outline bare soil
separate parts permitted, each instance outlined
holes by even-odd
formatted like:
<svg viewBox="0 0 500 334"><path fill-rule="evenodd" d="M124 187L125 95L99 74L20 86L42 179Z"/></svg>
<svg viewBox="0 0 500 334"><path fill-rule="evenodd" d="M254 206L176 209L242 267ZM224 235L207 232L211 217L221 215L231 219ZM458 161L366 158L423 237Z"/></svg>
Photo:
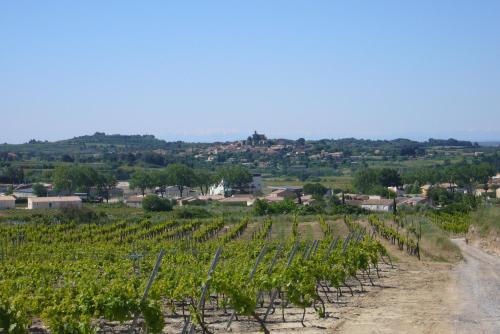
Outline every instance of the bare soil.
<svg viewBox="0 0 500 334"><path fill-rule="evenodd" d="M359 299L359 303L343 314L342 322L335 328L341 333L500 333L500 258L486 253L480 249L466 244L464 240L454 240L463 253L464 259L461 263L454 265L442 263L410 261L406 259L400 264L397 273L382 279L383 285L391 287L373 291Z"/></svg>

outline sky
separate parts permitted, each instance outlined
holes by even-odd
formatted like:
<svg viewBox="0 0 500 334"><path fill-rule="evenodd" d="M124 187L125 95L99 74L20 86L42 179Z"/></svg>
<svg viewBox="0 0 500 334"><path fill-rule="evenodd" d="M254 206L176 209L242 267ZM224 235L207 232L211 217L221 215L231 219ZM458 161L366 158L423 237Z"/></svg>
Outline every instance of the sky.
<svg viewBox="0 0 500 334"><path fill-rule="evenodd" d="M153 134L159 138L170 140L201 141L243 139L255 130L272 138L337 138L348 137L389 139L401 137L419 139L452 137L471 140L500 140L500 1L297 1L259 0L245 1L6 1L0 1L0 142L21 143L30 139L57 140L97 132L132 134Z"/></svg>

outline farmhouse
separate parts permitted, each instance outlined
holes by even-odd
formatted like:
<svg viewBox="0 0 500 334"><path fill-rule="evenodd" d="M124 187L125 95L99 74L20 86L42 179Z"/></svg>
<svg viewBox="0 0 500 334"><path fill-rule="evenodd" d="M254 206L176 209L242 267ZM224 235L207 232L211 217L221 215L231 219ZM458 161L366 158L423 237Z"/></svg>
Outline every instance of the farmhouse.
<svg viewBox="0 0 500 334"><path fill-rule="evenodd" d="M127 206L130 207L137 208L141 208L142 206L143 198L145 197L137 195L136 197L135 195L127 198L126 203Z"/></svg>
<svg viewBox="0 0 500 334"><path fill-rule="evenodd" d="M0 196L0 209L11 209L15 208L15 197L11 196Z"/></svg>
<svg viewBox="0 0 500 334"><path fill-rule="evenodd" d="M36 197L28 198L28 209L37 209L52 208L75 207L81 207L82 201L80 197L76 196L62 196L60 197Z"/></svg>
<svg viewBox="0 0 500 334"><path fill-rule="evenodd" d="M252 206L255 201L255 198L251 195L233 195L233 196L220 199L219 202L225 204L240 204L248 206Z"/></svg>
<svg viewBox="0 0 500 334"><path fill-rule="evenodd" d="M275 190L270 194L264 197L264 199L270 202L277 202L282 201L286 199L296 199L297 195L294 191L286 189L278 189L276 190Z"/></svg>
<svg viewBox="0 0 500 334"><path fill-rule="evenodd" d="M416 206L420 204L425 204L427 200L423 197L417 197L403 197L397 198L397 206Z"/></svg>
<svg viewBox="0 0 500 334"><path fill-rule="evenodd" d="M209 195L225 195L226 191L230 193L235 192L245 194L253 194L258 193L262 191L262 176L260 173L252 174L252 181L240 188L236 189L227 189L227 185L226 185L224 180L222 180L217 184L210 186L209 191Z"/></svg>
<svg viewBox="0 0 500 334"><path fill-rule="evenodd" d="M361 200L360 206L364 209L371 211L387 212L391 212L393 210L394 202L392 199L370 199L362 201Z"/></svg>

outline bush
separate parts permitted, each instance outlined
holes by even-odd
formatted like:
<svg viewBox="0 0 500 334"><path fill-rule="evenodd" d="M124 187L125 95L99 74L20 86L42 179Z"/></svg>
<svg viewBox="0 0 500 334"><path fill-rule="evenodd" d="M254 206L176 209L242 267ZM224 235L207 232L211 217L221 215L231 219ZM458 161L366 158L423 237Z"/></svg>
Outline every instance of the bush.
<svg viewBox="0 0 500 334"><path fill-rule="evenodd" d="M86 224L97 221L100 217L96 213L96 212L89 208L85 207L64 207L60 209L56 215L59 219L65 222L69 222L72 221L78 224ZM100 218L105 218L104 216Z"/></svg>
<svg viewBox="0 0 500 334"><path fill-rule="evenodd" d="M255 215L278 214L284 214L291 213L297 210L297 206L294 201L290 199L286 199L282 201L273 203L269 203L264 200L257 199L254 204L253 211Z"/></svg>
<svg viewBox="0 0 500 334"><path fill-rule="evenodd" d="M208 218L212 217L212 214L207 210L203 208L194 206L195 207L184 207L174 210L173 214L175 218L182 219L206 218Z"/></svg>
<svg viewBox="0 0 500 334"><path fill-rule="evenodd" d="M204 206L208 205L208 201L198 200L200 199L194 199L196 200L188 201L184 201L183 200L182 205L199 206Z"/></svg>
<svg viewBox="0 0 500 334"><path fill-rule="evenodd" d="M16 198L15 201L16 204L27 204L28 199L23 197L18 197L20 198Z"/></svg>
<svg viewBox="0 0 500 334"><path fill-rule="evenodd" d="M169 199L163 199L155 195L148 195L144 197L142 204L142 208L146 211L152 212L167 211L171 211L173 206Z"/></svg>
<svg viewBox="0 0 500 334"><path fill-rule="evenodd" d="M333 215L338 214L363 214L368 213L368 211L360 207L348 204L340 204L338 205L333 205L331 210L331 214Z"/></svg>

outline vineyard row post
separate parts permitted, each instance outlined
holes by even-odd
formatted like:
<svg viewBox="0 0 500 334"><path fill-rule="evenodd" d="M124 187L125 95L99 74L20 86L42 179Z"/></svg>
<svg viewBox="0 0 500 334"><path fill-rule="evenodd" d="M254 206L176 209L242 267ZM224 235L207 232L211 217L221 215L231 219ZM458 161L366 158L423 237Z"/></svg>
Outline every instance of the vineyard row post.
<svg viewBox="0 0 500 334"><path fill-rule="evenodd" d="M265 245L264 245L261 250L258 256L255 264L250 274L249 281L250 282L253 280L255 273L264 256L264 255L267 250L267 246ZM233 311L227 324L226 329L229 329L234 318L236 314L236 310L233 310Z"/></svg>
<svg viewBox="0 0 500 334"><path fill-rule="evenodd" d="M164 249L161 249L156 261L155 265L153 269L149 278L142 297L141 300L141 304L143 304L147 299L149 292L150 289L156 277L160 267L162 259L165 253ZM131 332L135 332L135 328L138 318L138 316L137 311L134 315L134 316L131 328Z"/></svg>
<svg viewBox="0 0 500 334"><path fill-rule="evenodd" d="M269 315L274 302L274 300L276 297L277 291L273 291L273 292L270 299L270 303L268 307L264 316L263 321L265 322L268 316ZM296 243L295 244L292 250L291 251L290 256L289 256L286 268L289 268L293 260L300 244Z"/></svg>
<svg viewBox="0 0 500 334"><path fill-rule="evenodd" d="M206 282L203 286L201 296L197 308L198 313L202 308L204 308L205 303L206 295L209 289L210 283L210 279L220 258L222 251L222 247L219 247L217 250L208 272ZM194 333L196 325L192 323L190 318L188 318L182 330L181 334L190 333ZM202 314L200 321L202 324L204 319Z"/></svg>

